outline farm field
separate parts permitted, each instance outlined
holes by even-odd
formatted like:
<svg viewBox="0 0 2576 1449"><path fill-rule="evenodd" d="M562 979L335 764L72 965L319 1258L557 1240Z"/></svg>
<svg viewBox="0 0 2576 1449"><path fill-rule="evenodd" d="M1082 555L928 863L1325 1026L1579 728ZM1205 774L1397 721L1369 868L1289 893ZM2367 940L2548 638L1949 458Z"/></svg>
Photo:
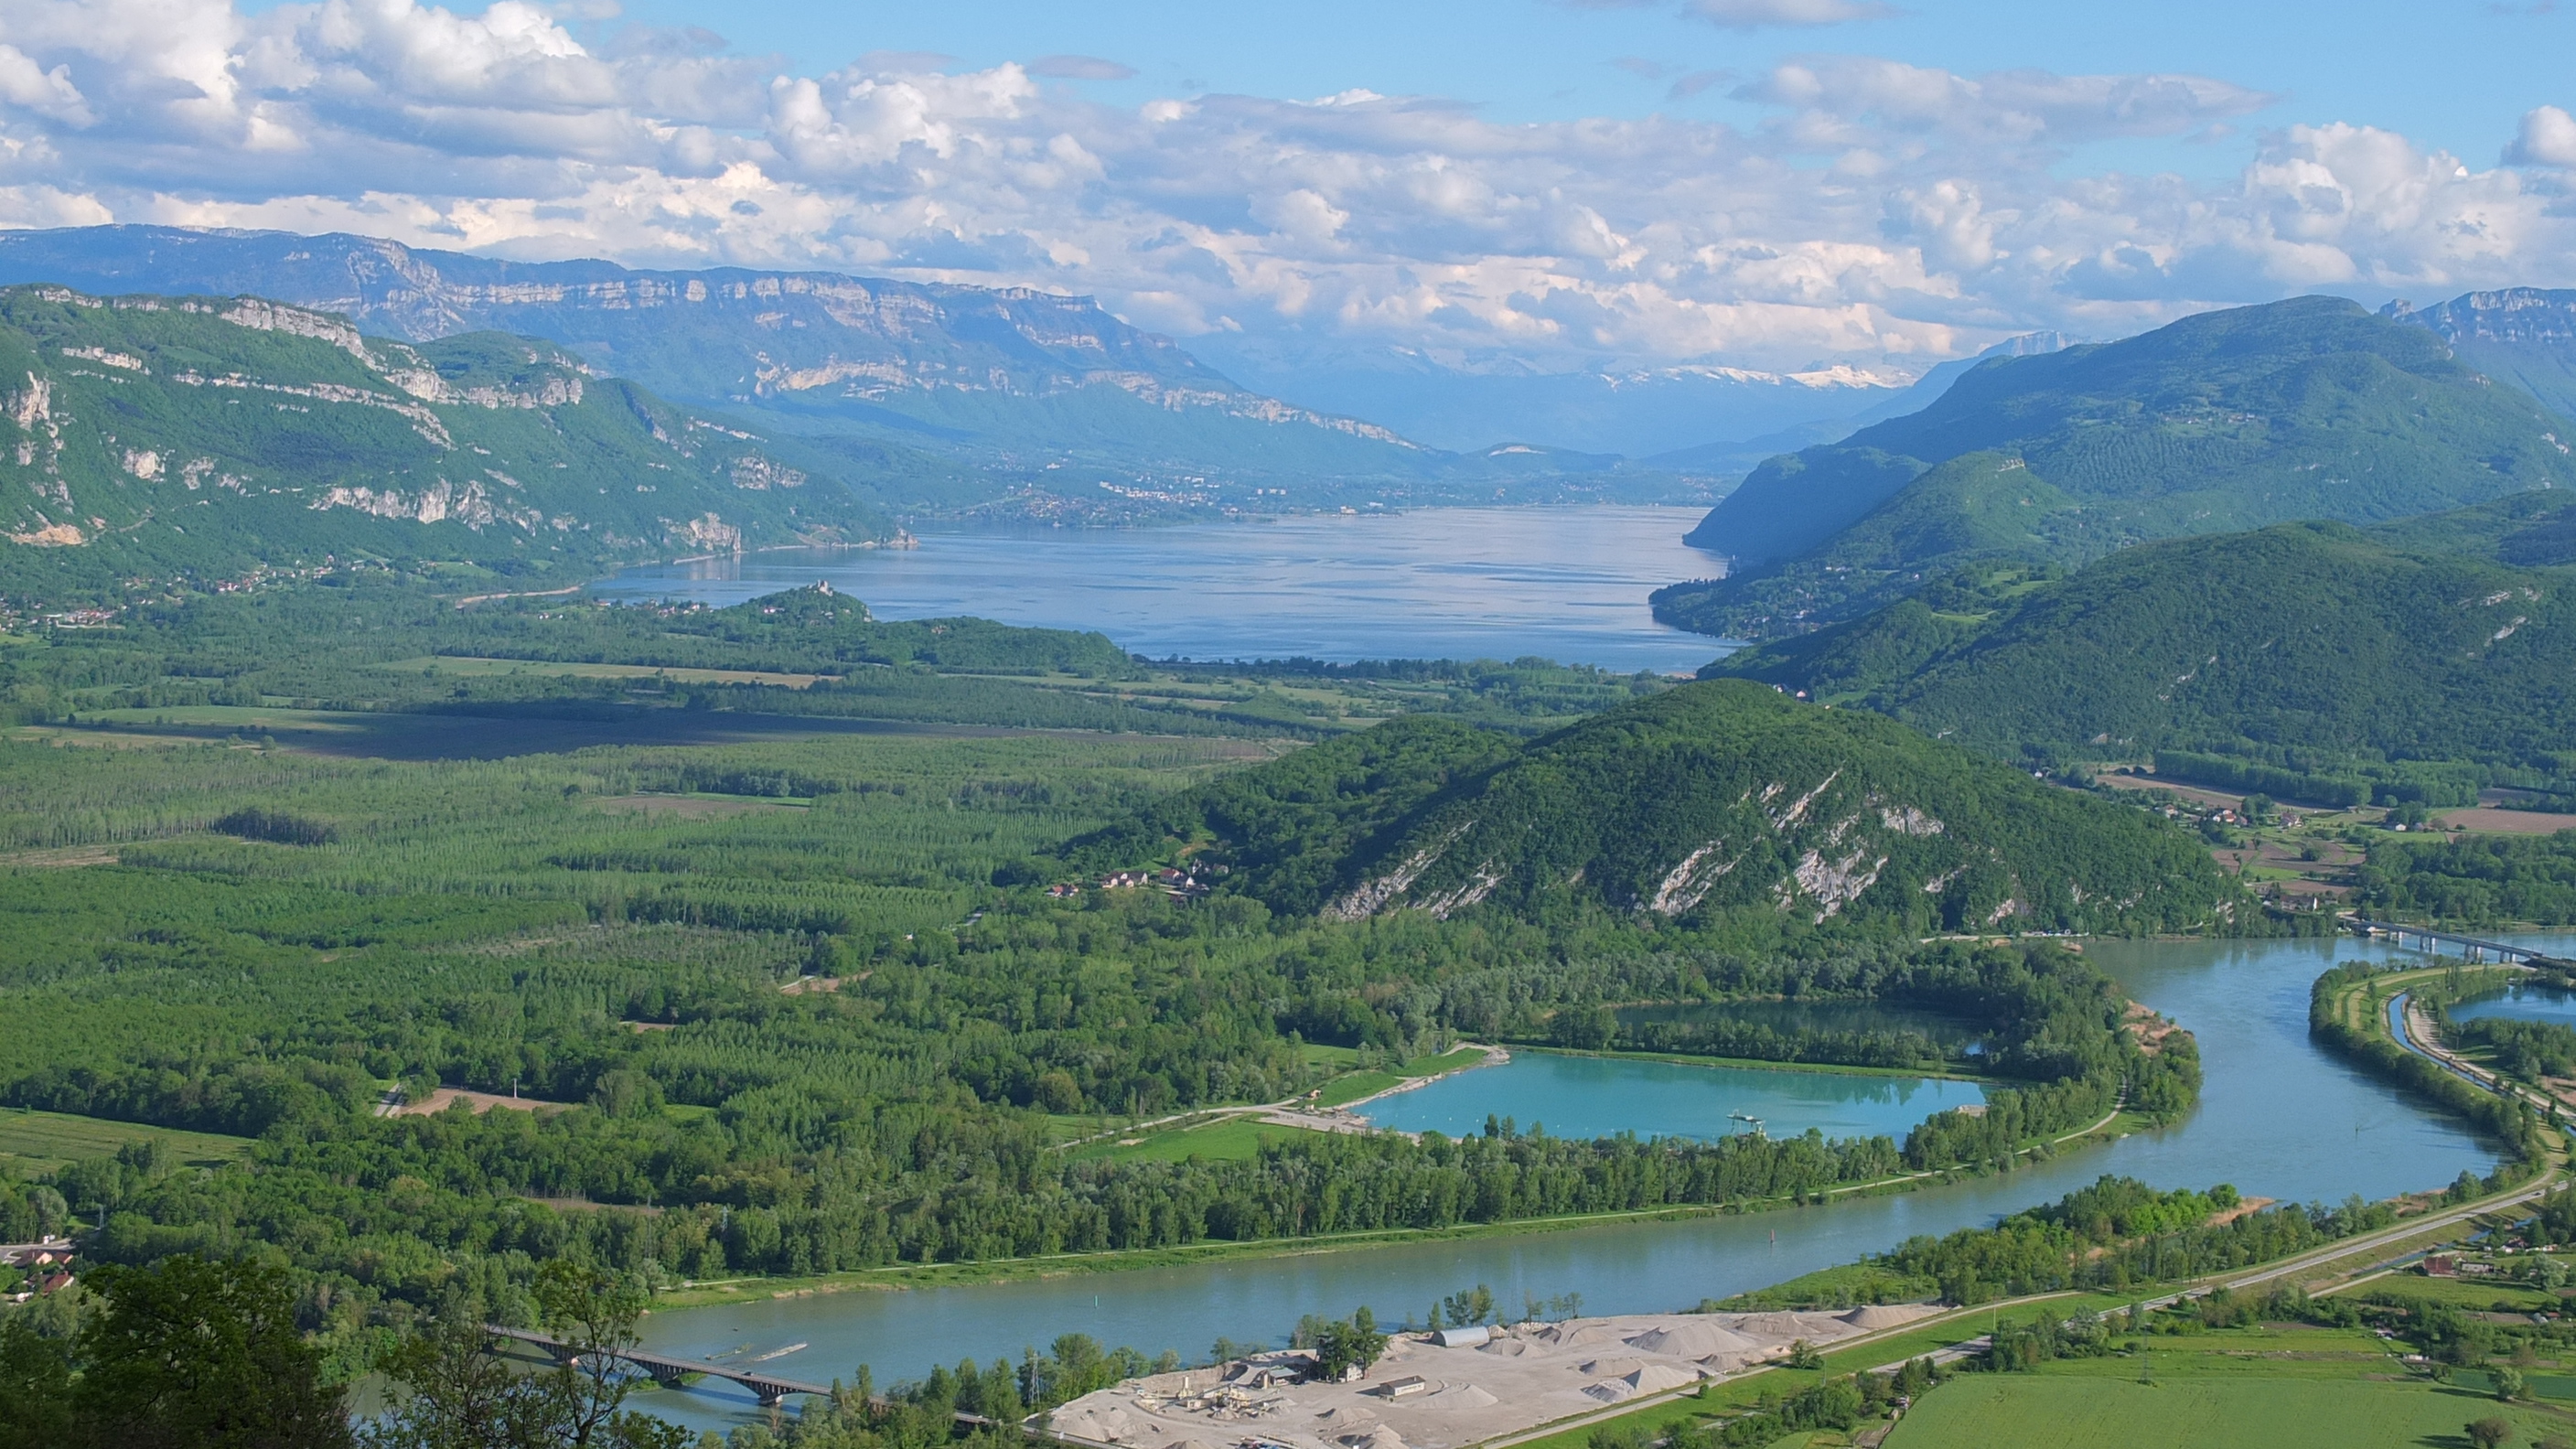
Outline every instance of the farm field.
<svg viewBox="0 0 2576 1449"><path fill-rule="evenodd" d="M2031 1372L1963 1375L1931 1392L1885 1439L1885 1449L2050 1449L2116 1444L2144 1449L2375 1449L2379 1446L2465 1445L2463 1424L2495 1415L2516 1425L2516 1443L2530 1443L2549 1435L2576 1436L2576 1407L2551 1401L2499 1404L2473 1373L2448 1386L2420 1377L2397 1360L2401 1347L2361 1330L2269 1326L2142 1339L2145 1354L2057 1361ZM1800 1436L1788 1442L1844 1443L1839 1435ZM2542 1373L2534 1376L2545 1394L2551 1386Z"/></svg>
<svg viewBox="0 0 2576 1449"><path fill-rule="evenodd" d="M423 656L376 666L386 672L436 677L445 676L472 678L516 675L625 680L665 680L688 684L752 684L804 690L829 675L751 670L576 662L534 661L464 656Z"/></svg>
<svg viewBox="0 0 2576 1449"><path fill-rule="evenodd" d="M123 1146L136 1141L156 1141L166 1144L173 1159L185 1165L211 1165L240 1158L252 1144L249 1138L141 1125L52 1112L0 1108L0 1159L10 1160L23 1171L45 1171L79 1159L114 1155Z"/></svg>
<svg viewBox="0 0 2576 1449"><path fill-rule="evenodd" d="M2498 1405L2490 1396L2424 1382L2381 1383L2283 1379L2164 1379L2153 1386L2093 1375L2000 1375L1957 1382L1933 1392L1884 1442L1884 1449L2155 1449L2386 1449L2465 1445L2464 1423L2493 1415L2515 1424L2517 1443L2576 1429L2576 1415L2534 1407ZM1836 1436L1800 1434L1785 1444L1837 1443Z"/></svg>
<svg viewBox="0 0 2576 1449"><path fill-rule="evenodd" d="M78 725L22 727L8 732L11 738L64 745L121 747L222 744L346 758L421 761L513 758L617 745L712 746L854 737L999 738L1038 732L1009 726L608 707L583 713L547 713L498 708L473 715L316 711L236 705L102 711L81 716Z"/></svg>

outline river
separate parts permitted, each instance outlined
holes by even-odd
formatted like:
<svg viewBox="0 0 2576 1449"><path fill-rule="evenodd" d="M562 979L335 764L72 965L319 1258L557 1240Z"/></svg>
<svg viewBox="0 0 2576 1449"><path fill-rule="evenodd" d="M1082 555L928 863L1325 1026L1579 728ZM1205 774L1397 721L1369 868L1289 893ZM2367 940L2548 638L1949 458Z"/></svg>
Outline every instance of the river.
<svg viewBox="0 0 2576 1449"><path fill-rule="evenodd" d="M791 550L628 570L593 587L597 597L696 600L719 606L819 580L866 602L879 618L906 619L972 614L1019 625L1099 629L1128 651L1160 659L1544 658L1626 671L1688 672L1727 651L1720 642L1655 623L1646 596L1664 584L1722 573L1721 560L1680 543L1702 510L1593 505L1567 508L1430 509L1392 515L1301 515L1274 521L1147 528L924 530L917 550Z"/></svg>
<svg viewBox="0 0 2576 1449"><path fill-rule="evenodd" d="M2301 1202L2381 1197L2492 1169L2495 1149L2319 1050L2305 1030L2309 983L2332 963L2349 959L2406 959L2384 944L2345 938L2286 942L2091 942L2090 950L2130 993L2196 1032L2208 1077L2199 1108L2178 1125L2000 1175L1903 1194L1741 1216L1638 1223L979 1286L770 1299L653 1315L644 1326L648 1347L693 1356L810 1345L776 1361L779 1371L821 1381L869 1362L881 1383L920 1375L934 1364L1009 1357L1071 1331L1108 1343L1202 1357L1215 1337L1277 1342L1305 1312L1341 1315L1366 1302L1385 1319L1419 1318L1434 1298L1482 1282L1506 1305L1578 1292L1586 1314L1678 1309L1884 1250L1911 1235L1982 1225L2112 1172L2169 1187L2232 1183L2244 1193ZM654 1411L695 1426L718 1427L754 1417L747 1395L710 1388L642 1397ZM1473 1072L1453 1080L1472 1092Z"/></svg>

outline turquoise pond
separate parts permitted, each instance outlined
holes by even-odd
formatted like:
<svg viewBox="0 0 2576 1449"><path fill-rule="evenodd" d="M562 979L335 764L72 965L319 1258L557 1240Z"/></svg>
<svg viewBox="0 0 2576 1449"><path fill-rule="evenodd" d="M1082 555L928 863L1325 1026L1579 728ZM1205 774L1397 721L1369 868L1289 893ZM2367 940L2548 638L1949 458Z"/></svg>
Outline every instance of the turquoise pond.
<svg viewBox="0 0 2576 1449"><path fill-rule="evenodd" d="M1768 1134L1781 1138L1819 1129L1827 1138L1887 1136L1901 1140L1923 1118L1945 1109L1984 1102L1984 1092L1974 1083L1929 1078L1699 1066L1521 1051L1503 1065L1474 1069L1371 1101L1355 1110L1379 1126L1408 1131L1436 1130L1452 1137L1482 1132L1488 1115L1512 1119L1522 1131L1539 1124L1558 1137L1590 1137L1620 1133L1712 1139L1747 1130L1734 1112L1761 1119Z"/></svg>
<svg viewBox="0 0 2576 1449"><path fill-rule="evenodd" d="M2455 1020L2498 1018L2546 1022L2576 1027L2576 993L2552 987L2533 984L2512 986L2500 994L2458 1004L2450 1008L2449 1013Z"/></svg>

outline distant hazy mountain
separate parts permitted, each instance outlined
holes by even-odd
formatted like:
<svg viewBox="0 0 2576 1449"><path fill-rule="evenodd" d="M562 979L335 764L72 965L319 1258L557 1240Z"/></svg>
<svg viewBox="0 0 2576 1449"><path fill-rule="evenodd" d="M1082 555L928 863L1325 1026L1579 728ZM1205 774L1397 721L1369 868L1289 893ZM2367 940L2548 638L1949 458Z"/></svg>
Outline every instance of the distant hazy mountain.
<svg viewBox="0 0 2576 1449"><path fill-rule="evenodd" d="M1031 291L879 281L826 272L634 270L599 260L520 264L354 236L117 226L0 233L0 282L52 281L100 292L254 294L345 315L366 329L418 342L486 328L542 337L673 399L758 415L804 431L862 436L1026 472L1068 460L1112 462L1127 469L1406 477L1457 466L1383 426L1280 402L1237 385L1169 341L1119 322L1089 300Z"/></svg>
<svg viewBox="0 0 2576 1449"><path fill-rule="evenodd" d="M2051 331L2013 337L1972 357L1938 364L1908 387L1875 401L1858 413L1809 422L1737 442L1709 443L1643 458L1644 466L1691 474L1745 475L1770 458L1822 444L1837 443L1870 425L1922 411L1943 396L1958 379L1989 358L2045 355L2075 344L2062 333Z"/></svg>
<svg viewBox="0 0 2576 1449"><path fill-rule="evenodd" d="M1906 391L1912 376L1889 370L1823 364L1793 372L1770 372L1712 365L1686 365L1647 369L1608 367L1542 374L1503 357L1450 367L1407 348L1364 351L1286 349L1269 339L1219 336L1192 340L1193 350L1245 384L1314 410L1368 417L1424 444L1465 452L1508 441L1636 458L1848 419Z"/></svg>
<svg viewBox="0 0 2576 1449"><path fill-rule="evenodd" d="M2393 302L2383 314L2431 330L2451 344L2455 357L2474 370L2520 387L2559 414L2576 418L2576 290L2509 289L2471 293L2423 309Z"/></svg>
<svg viewBox="0 0 2576 1449"><path fill-rule="evenodd" d="M884 535L888 523L841 484L831 461L796 440L762 436L729 416L673 406L630 380L602 378L551 343L484 331L417 344L363 335L342 318L249 298L92 297L53 285L0 288L0 594L48 600L112 591L121 580L191 578L201 586L259 570L394 559L460 562L522 578L565 567L576 578L618 561L722 553L771 544L860 541Z"/></svg>
<svg viewBox="0 0 2576 1449"><path fill-rule="evenodd" d="M1863 612L1918 585L1928 572L1986 556L2076 564L2134 542L2312 517L2366 523L2474 504L2526 489L2576 485L2575 425L2463 364L2429 331L2372 315L2346 300L2315 297L2202 314L2123 342L1979 363L1928 408L1762 465L1689 536L1693 545L1736 557L1740 568L1725 581L1661 590L1656 607L1669 622L1738 638L1776 637Z"/></svg>

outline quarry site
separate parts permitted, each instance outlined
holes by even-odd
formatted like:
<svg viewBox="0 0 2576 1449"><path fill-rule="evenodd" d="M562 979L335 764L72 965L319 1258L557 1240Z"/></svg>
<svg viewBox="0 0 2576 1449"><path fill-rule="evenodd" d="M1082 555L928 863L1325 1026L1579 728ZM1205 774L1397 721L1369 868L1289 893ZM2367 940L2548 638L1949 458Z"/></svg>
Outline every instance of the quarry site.
<svg viewBox="0 0 2576 1449"><path fill-rule="evenodd" d="M1636 1315L1397 1335L1364 1376L1337 1383L1308 1380L1312 1357L1297 1349L1263 1353L1205 1368L1131 1379L1056 1409L1050 1427L1060 1438L1122 1449L1453 1449L1728 1376L1786 1357L1799 1340L1818 1346L1903 1325L1939 1311L1931 1305L1901 1303L1837 1311Z"/></svg>

